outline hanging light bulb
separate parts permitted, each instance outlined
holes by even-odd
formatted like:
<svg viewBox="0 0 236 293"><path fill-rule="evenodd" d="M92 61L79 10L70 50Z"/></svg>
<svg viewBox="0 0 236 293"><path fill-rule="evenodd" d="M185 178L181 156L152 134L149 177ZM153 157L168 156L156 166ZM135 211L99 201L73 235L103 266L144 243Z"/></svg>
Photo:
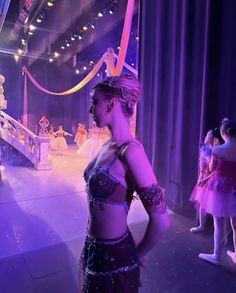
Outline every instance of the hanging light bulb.
<svg viewBox="0 0 236 293"><path fill-rule="evenodd" d="M98 15L98 17L101 17L99 18L103 17L103 13L101 12L99 12Z"/></svg>
<svg viewBox="0 0 236 293"><path fill-rule="evenodd" d="M83 26L83 30L86 31L88 30L88 27L87 26Z"/></svg>

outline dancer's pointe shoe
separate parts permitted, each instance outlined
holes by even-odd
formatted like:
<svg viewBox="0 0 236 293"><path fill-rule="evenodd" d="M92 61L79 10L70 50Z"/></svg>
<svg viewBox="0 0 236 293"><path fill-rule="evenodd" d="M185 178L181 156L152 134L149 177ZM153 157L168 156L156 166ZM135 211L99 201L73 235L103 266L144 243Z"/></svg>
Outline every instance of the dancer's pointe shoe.
<svg viewBox="0 0 236 293"><path fill-rule="evenodd" d="M227 254L230 258L235 265L236 263L236 252L234 252L229 250L228 249Z"/></svg>
<svg viewBox="0 0 236 293"><path fill-rule="evenodd" d="M221 263L219 258L220 257L214 254L210 254L200 253L199 256L199 258L203 260L211 263L216 265L220 265Z"/></svg>
<svg viewBox="0 0 236 293"><path fill-rule="evenodd" d="M198 227L194 227L190 228L190 232L195 233L199 233L204 231L204 228L200 226L196 226Z"/></svg>

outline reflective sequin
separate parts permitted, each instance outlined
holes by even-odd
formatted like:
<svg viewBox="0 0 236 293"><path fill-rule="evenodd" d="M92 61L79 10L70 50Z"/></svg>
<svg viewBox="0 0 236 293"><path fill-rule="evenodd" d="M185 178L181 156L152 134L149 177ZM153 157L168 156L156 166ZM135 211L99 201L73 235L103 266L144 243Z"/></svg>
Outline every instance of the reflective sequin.
<svg viewBox="0 0 236 293"><path fill-rule="evenodd" d="M140 188L137 192L143 204L147 211L148 210L153 211L157 211L161 213L164 213L166 209L166 203L164 193L164 188L163 188L157 183L143 188Z"/></svg>

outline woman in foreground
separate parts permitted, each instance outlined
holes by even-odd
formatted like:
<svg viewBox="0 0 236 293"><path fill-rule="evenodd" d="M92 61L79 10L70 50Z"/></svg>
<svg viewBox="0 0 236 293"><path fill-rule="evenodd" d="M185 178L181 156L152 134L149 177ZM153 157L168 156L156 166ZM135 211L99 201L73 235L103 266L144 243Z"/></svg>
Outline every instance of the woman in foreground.
<svg viewBox="0 0 236 293"><path fill-rule="evenodd" d="M106 142L95 159L91 161L85 171L86 189L88 194L89 210L89 217L87 234L81 258L82 264L82 291L87 292L118 293L127 292L131 293L137 292L140 285L140 275L139 266L145 264L146 258L151 249L157 244L169 226L169 222L166 207L163 188L159 185L141 143L131 135L129 121L134 111L134 107L140 96L140 83L136 78L129 76L121 76L119 77L108 77L102 82L95 85L92 98L92 105L90 112L93 116L94 120L100 128L107 126L111 134L111 139ZM127 218L134 191L137 192L149 216L147 228L141 240L135 244L127 225Z"/></svg>

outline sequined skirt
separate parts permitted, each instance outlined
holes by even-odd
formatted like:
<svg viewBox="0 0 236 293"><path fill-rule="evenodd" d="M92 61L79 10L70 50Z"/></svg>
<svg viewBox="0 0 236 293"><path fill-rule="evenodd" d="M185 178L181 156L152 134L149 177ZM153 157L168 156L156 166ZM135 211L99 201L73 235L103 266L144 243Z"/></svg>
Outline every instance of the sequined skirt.
<svg viewBox="0 0 236 293"><path fill-rule="evenodd" d="M96 238L87 235L81 257L82 275L82 293L88 293L137 293L140 284L139 280L140 274L139 267L135 253L135 244L131 234L128 230L124 235L118 238L109 240Z"/></svg>

